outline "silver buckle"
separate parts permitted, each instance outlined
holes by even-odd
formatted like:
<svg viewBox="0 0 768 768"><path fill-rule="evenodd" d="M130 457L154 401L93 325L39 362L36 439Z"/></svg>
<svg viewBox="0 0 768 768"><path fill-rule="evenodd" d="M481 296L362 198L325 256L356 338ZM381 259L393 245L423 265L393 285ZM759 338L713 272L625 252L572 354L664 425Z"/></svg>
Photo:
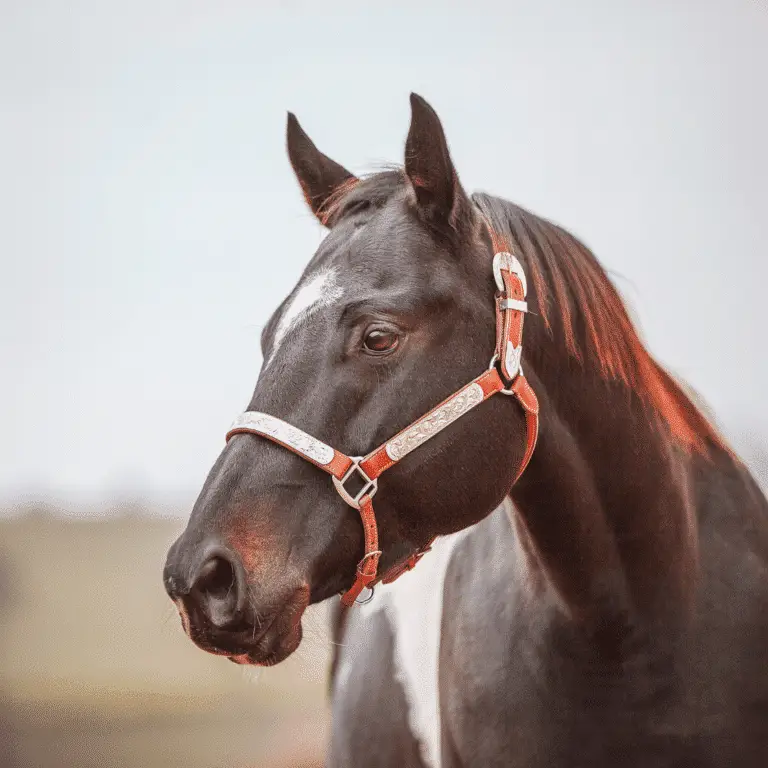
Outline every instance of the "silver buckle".
<svg viewBox="0 0 768 768"><path fill-rule="evenodd" d="M334 476L332 476L333 483L338 493L347 504L355 509L360 510L360 500L367 494L371 499L377 491L377 480L370 478L360 466L363 456L351 457L353 463L340 480ZM361 490L353 496L347 491L344 485L355 472L360 476L364 484Z"/></svg>
<svg viewBox="0 0 768 768"><path fill-rule="evenodd" d="M497 289L501 292L505 292L505 287L501 273L501 270L506 270L516 275L519 279L522 285L523 291L523 295L527 297L527 280L522 266L517 258L512 254L508 252L499 252L494 255L493 262L493 273Z"/></svg>

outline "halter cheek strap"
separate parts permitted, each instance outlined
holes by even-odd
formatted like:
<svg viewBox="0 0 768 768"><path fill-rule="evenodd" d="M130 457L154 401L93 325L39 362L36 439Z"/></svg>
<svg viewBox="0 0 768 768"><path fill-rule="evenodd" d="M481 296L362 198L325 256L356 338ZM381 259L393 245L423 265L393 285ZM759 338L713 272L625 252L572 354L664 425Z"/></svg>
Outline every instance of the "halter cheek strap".
<svg viewBox="0 0 768 768"><path fill-rule="evenodd" d="M496 347L489 369L440 403L430 411L364 457L350 457L280 419L262 412L248 411L238 417L226 435L227 442L236 434L255 434L271 440L305 459L330 475L337 491L345 502L359 511L364 531L364 555L357 565L355 582L342 597L342 604L352 605L363 590L376 582L380 555L377 524L372 501L380 475L492 395L500 393L514 397L524 410L526 422L526 450L515 480L519 479L531 459L537 439L539 406L535 393L523 375L521 365L522 339L527 289L525 274L517 259L511 253L501 252L494 256L493 269L496 286ZM389 584L415 565L431 547L433 540L390 570L380 580ZM354 476L363 484L355 494L347 490L346 484Z"/></svg>

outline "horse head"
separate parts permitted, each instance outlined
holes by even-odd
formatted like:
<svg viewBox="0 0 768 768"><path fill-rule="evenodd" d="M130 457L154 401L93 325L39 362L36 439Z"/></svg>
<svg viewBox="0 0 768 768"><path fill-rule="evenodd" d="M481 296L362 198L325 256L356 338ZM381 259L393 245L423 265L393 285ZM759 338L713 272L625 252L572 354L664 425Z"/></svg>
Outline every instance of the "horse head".
<svg viewBox="0 0 768 768"><path fill-rule="evenodd" d="M364 455L484 371L494 350L495 320L492 234L459 182L440 121L431 107L414 93L403 168L358 178L318 150L292 115L288 116L286 149L308 205L328 231L293 291L277 309L262 333L263 364L248 410L266 413L351 456ZM271 441L248 433L233 435L212 468L193 509L188 526L169 551L164 576L167 591L179 609L186 632L200 647L242 663L275 664L291 653L300 643L303 609L350 587L363 550L364 533L358 513L333 491L325 475L300 456ZM489 399L401 461L382 480L376 502L381 565L386 568L422 548L431 538L466 528L489 514L510 490L525 449L524 412L507 397Z"/></svg>

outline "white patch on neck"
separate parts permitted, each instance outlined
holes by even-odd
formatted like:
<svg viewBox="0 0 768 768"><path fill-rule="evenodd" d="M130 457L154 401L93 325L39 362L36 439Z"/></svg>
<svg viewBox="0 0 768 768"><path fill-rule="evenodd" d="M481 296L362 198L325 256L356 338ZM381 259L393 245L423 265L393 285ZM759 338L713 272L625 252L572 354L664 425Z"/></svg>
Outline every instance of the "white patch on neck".
<svg viewBox="0 0 768 768"><path fill-rule="evenodd" d="M306 277L303 283L299 285L291 301L284 309L274 336L271 352L264 365L264 369L268 368L275 358L279 348L288 333L296 328L302 321L307 319L319 309L338 301L343 294L343 290L337 281L337 268L324 267L313 274Z"/></svg>
<svg viewBox="0 0 768 768"><path fill-rule="evenodd" d="M344 696L344 689L353 675L365 679L368 667L379 662L378 658L371 657L368 638L371 617L378 611L384 611L391 627L394 639L393 658L397 678L404 692L408 707L407 717L410 730L420 743L423 761L428 768L441 768L441 723L439 703L439 663L445 575L456 545L474 530L473 526L457 533L436 539L432 550L424 556L415 569L388 585L378 584L371 603L355 606L348 617L334 685L334 695ZM501 504L510 518L514 509L508 496Z"/></svg>
<svg viewBox="0 0 768 768"><path fill-rule="evenodd" d="M394 637L394 660L398 679L403 689L408 705L408 720L411 730L422 746L422 757L429 768L441 768L440 721L438 678L438 666L442 617L444 580L448 564L455 545L466 534L466 530L449 536L440 537L414 570L405 574L392 584L377 586L375 596L371 603L359 607L362 619L378 610L385 610L392 628Z"/></svg>

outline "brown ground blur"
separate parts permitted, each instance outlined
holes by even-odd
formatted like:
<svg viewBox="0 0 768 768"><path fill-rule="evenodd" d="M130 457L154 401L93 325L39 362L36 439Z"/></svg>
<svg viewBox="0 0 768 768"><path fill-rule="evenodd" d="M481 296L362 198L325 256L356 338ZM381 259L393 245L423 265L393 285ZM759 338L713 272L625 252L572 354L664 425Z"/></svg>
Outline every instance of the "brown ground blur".
<svg viewBox="0 0 768 768"><path fill-rule="evenodd" d="M0 522L0 766L4 768L130 768L307 767L321 765L328 724L325 690L329 644L326 617L322 612L307 616L303 646L284 665L254 673L198 651L182 633L176 613L164 594L160 577L166 551L184 523L130 516L111 520L67 521L42 514Z"/></svg>

